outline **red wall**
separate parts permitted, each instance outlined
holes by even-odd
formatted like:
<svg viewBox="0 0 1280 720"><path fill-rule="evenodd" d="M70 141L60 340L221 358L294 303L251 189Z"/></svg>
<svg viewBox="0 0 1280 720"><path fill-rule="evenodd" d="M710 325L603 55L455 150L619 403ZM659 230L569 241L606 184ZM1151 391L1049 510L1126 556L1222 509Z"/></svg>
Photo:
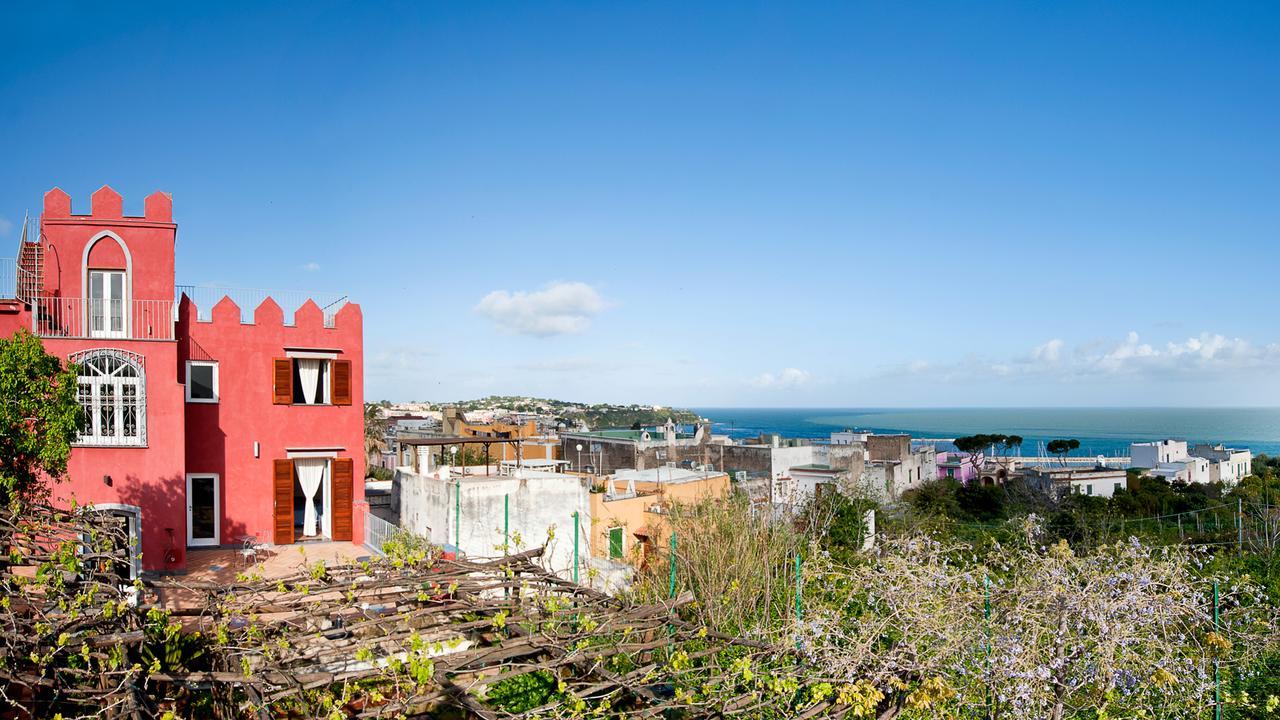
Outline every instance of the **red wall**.
<svg viewBox="0 0 1280 720"><path fill-rule="evenodd" d="M66 480L54 487L55 498L63 502L121 503L141 508L143 564L146 569L178 569L186 564L186 474L217 473L221 479L222 543L233 544L237 535L254 534L269 542L272 523L272 459L285 458L288 447L340 447L339 456L354 459L353 542L363 542L364 479L362 314L358 305L348 305L338 313L335 328L323 328L322 312L310 301L296 312L296 326L284 326L282 310L269 299L256 309L254 324L241 324L239 309L227 299L213 309L212 322L197 322L195 307L183 302L174 341L44 338L45 350L64 359L81 350L112 347L145 356L147 447L74 447ZM46 193L42 220L43 296L80 297L88 241L106 230L123 240L132 266L132 299L172 301L174 294L174 250L176 235L170 196L158 192L146 197L144 218L123 217L121 197L106 186L93 194L90 215L72 215L71 198L57 187ZM352 364L352 406L273 406L271 359L285 356L284 347L338 349ZM207 404L185 403L185 361L190 358L218 360L220 403ZM123 268L126 256L115 241L105 237L91 248L89 267ZM20 328L31 329L30 310L9 302L0 309L0 335L10 336ZM166 566L165 557L169 542L168 528L181 558L176 566ZM260 443L260 457L254 458L253 441Z"/></svg>
<svg viewBox="0 0 1280 720"><path fill-rule="evenodd" d="M172 200L166 193L156 192L146 198L143 218L123 217L121 196L109 187L104 186L92 195L90 215L72 215L71 198L60 189L54 188L45 194L41 228L45 237L43 295L70 298L83 297L88 294L82 290L85 248L88 242L103 231L114 232L125 242L132 260L132 299L170 301L174 298L176 225L172 221ZM123 266L116 262L121 254L118 243L105 238L94 244L91 257L96 261L101 258L108 264L94 267L112 268Z"/></svg>
<svg viewBox="0 0 1280 720"><path fill-rule="evenodd" d="M175 342L112 340L108 341L47 339L42 340L47 352L65 359L74 352L93 347L113 347L145 355L147 446L143 447L75 447L72 451L66 479L53 488L54 499L68 504L73 498L79 504L120 503L139 507L141 511L143 566L147 569L166 569L164 557L169 545L168 528L173 529L173 544L185 558L186 526L185 496L184 387L176 380L177 348ZM107 486L103 476L110 476L112 484Z"/></svg>
<svg viewBox="0 0 1280 720"><path fill-rule="evenodd" d="M226 297L212 309L210 322L197 321L197 308L185 298L179 308L178 336L192 340L180 346L180 363L185 370L185 359L210 359L218 362L219 402L215 404L187 403L186 410L188 473L218 473L222 488L222 543L231 543L238 535L255 535L260 541L270 541L273 522L273 460L286 458L289 449L312 448L341 448L336 455L354 459L353 512L353 542L363 543L364 471L362 314L358 305L348 304L337 313L333 328L324 328L322 312L311 300L296 311L296 326L284 326L282 309L269 298L255 309L253 324L241 324L241 309ZM273 359L286 357L286 348L339 350L338 358L352 361L352 406L273 405ZM254 458L253 443L259 442L260 457Z"/></svg>
<svg viewBox="0 0 1280 720"><path fill-rule="evenodd" d="M180 549L186 546L184 392L178 373L176 341L44 338L45 350L66 360L73 353L94 348L117 348L144 356L147 443L145 447L73 447L66 478L52 488L55 501L100 504L116 502L141 508L143 566L148 569L165 569L164 558L170 542L166 527L173 530L173 545ZM57 187L46 193L41 221L43 265L42 296L81 297L86 248L91 240L107 230L120 238L124 245L107 236L92 245L89 267L122 268L131 263L131 299L169 300L173 298L176 226L172 221L170 196L159 191L146 198L144 217L124 217L120 194L105 186L93 194L89 215L72 215L71 199ZM9 337L20 327L31 329L30 311L24 310L20 315L0 318L0 332Z"/></svg>

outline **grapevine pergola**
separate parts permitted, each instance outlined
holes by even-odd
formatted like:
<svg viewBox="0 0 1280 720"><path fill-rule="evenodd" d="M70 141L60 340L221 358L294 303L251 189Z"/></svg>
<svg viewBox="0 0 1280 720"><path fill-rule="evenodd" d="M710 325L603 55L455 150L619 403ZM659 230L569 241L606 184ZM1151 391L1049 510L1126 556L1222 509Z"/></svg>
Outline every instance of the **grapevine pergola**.
<svg viewBox="0 0 1280 720"><path fill-rule="evenodd" d="M40 508L0 521L13 552L4 560L0 670L4 702L22 717L166 718L171 717L264 718L584 717L589 716L682 717L741 716L775 713L796 717L844 715L857 705L783 648L714 633L679 618L678 608L693 601L687 594L659 604L633 605L558 578L537 565L540 549L488 561L446 560L427 549L362 564L302 567L290 577L267 579L249 576L229 585L191 583L175 578L120 582L128 535L116 519L86 510L63 512ZM159 600L176 591L203 599L181 610L161 611Z"/></svg>

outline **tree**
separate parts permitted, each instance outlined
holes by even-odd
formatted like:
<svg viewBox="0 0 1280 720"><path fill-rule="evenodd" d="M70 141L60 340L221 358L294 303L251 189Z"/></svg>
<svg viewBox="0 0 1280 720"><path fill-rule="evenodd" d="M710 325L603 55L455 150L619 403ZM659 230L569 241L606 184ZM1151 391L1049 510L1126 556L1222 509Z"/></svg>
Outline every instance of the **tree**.
<svg viewBox="0 0 1280 720"><path fill-rule="evenodd" d="M1056 439L1049 442L1047 446L1048 452L1058 456L1061 463L1065 465L1067 455L1072 451L1080 448L1080 442L1076 439Z"/></svg>
<svg viewBox="0 0 1280 720"><path fill-rule="evenodd" d="M380 452L386 446L385 439L388 426L388 422L383 413L383 406L373 403L366 403L364 410L364 433L366 453Z"/></svg>
<svg viewBox="0 0 1280 720"><path fill-rule="evenodd" d="M0 502L11 508L47 499L50 491L49 481L59 481L65 473L72 443L77 436L83 411L77 400L76 372L74 366L66 367L58 357L46 353L40 340L25 330L21 330L10 339L0 339Z"/></svg>
<svg viewBox="0 0 1280 720"><path fill-rule="evenodd" d="M1007 436L996 434L975 434L977 435L959 437L953 440L953 445L961 452L967 454L967 462L971 465L975 479L980 475L980 466L984 458L984 454L988 448L1003 443Z"/></svg>

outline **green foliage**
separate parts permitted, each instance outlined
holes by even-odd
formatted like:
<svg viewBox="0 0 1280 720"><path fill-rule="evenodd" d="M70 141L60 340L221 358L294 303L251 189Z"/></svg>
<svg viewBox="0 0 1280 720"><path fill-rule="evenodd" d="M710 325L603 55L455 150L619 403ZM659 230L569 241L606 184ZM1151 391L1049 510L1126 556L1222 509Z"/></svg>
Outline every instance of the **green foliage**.
<svg viewBox="0 0 1280 720"><path fill-rule="evenodd" d="M366 403L364 407L364 433L366 452L369 453L379 451L385 447L385 440L388 423L382 412L384 406L374 403Z"/></svg>
<svg viewBox="0 0 1280 720"><path fill-rule="evenodd" d="M396 529L383 543L382 549L388 560L397 567L410 566L424 563L429 564L434 562L439 556L439 548L431 544L429 540L423 537L402 529Z"/></svg>
<svg viewBox="0 0 1280 720"><path fill-rule="evenodd" d="M1047 451L1064 459L1071 451L1080 448L1080 442L1076 439L1056 439L1049 442L1046 447Z"/></svg>
<svg viewBox="0 0 1280 720"><path fill-rule="evenodd" d="M807 525L812 528L823 528L820 538L821 546L839 562L848 562L861 550L868 531L863 520L866 511L878 509L878 504L871 500L850 498L841 493L828 493L814 500L806 510L808 517Z"/></svg>
<svg viewBox="0 0 1280 720"><path fill-rule="evenodd" d="M522 713L547 704L565 697L558 690L558 682L552 674L545 670L538 670L504 679L489 686L484 698L491 707L510 713Z"/></svg>
<svg viewBox="0 0 1280 720"><path fill-rule="evenodd" d="M902 499L915 511L921 515L944 518L959 518L960 510L956 495L962 484L952 478L943 478L928 481L903 493Z"/></svg>
<svg viewBox="0 0 1280 720"><path fill-rule="evenodd" d="M38 502L49 495L47 479L58 480L65 474L71 444L77 436L83 412L76 398L77 387L75 367L65 367L59 358L45 352L40 340L25 330L21 330L10 339L0 339L0 501L6 504Z"/></svg>

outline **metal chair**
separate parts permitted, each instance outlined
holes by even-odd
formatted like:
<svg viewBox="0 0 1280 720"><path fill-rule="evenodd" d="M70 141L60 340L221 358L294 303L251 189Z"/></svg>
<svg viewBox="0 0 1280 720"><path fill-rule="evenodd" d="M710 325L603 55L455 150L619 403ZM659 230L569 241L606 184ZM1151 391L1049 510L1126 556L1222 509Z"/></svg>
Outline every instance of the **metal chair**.
<svg viewBox="0 0 1280 720"><path fill-rule="evenodd" d="M252 536L245 536L243 540L242 548L237 552L242 565L246 567L257 562L258 558L258 548L256 538Z"/></svg>

